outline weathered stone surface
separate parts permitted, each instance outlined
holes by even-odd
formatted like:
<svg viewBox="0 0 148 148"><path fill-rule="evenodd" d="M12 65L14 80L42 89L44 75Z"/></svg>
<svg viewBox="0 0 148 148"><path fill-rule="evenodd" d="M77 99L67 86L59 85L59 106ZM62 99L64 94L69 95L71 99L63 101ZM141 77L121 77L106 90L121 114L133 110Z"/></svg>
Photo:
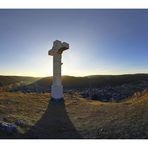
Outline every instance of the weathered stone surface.
<svg viewBox="0 0 148 148"><path fill-rule="evenodd" d="M64 98L63 93L63 87L61 83L61 69L62 61L61 63L62 55L63 51L68 49L69 48L69 44L65 42L62 42L58 40L57 40L53 42L53 46L51 50L49 50L48 54L52 56L53 56L53 81L51 89L51 95L52 99L59 99Z"/></svg>

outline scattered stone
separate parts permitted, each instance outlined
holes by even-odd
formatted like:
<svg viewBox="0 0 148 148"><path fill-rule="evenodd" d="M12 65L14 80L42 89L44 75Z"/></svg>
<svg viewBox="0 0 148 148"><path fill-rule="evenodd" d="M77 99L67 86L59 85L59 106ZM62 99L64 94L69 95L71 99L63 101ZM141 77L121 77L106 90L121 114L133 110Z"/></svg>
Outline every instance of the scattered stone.
<svg viewBox="0 0 148 148"><path fill-rule="evenodd" d="M22 120L18 120L14 123L18 126L19 126L23 127L27 124Z"/></svg>
<svg viewBox="0 0 148 148"><path fill-rule="evenodd" d="M14 124L3 122L1 120L0 125L0 130L7 134L12 134L16 132L17 130L17 128L15 124Z"/></svg>

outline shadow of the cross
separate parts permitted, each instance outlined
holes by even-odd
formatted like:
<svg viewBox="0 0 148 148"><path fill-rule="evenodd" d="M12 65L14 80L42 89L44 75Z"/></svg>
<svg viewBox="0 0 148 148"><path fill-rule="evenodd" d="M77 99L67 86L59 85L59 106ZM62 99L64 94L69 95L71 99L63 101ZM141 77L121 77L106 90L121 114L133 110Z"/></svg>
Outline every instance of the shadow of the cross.
<svg viewBox="0 0 148 148"><path fill-rule="evenodd" d="M74 126L70 120L68 116L66 111L64 102L59 102L59 103L51 101L50 100L47 109L41 118L27 133L23 135L23 138L28 139L80 139L81 137L79 133L76 130Z"/></svg>

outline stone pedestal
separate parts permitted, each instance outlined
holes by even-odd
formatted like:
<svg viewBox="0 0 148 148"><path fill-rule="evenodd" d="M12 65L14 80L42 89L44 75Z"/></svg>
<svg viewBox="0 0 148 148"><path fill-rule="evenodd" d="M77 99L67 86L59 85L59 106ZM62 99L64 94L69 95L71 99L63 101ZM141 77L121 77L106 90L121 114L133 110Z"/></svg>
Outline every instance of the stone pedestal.
<svg viewBox="0 0 148 148"><path fill-rule="evenodd" d="M64 98L63 93L63 86L62 85L60 86L56 85L52 85L51 88L51 94L52 98L58 99L56 100L63 99Z"/></svg>

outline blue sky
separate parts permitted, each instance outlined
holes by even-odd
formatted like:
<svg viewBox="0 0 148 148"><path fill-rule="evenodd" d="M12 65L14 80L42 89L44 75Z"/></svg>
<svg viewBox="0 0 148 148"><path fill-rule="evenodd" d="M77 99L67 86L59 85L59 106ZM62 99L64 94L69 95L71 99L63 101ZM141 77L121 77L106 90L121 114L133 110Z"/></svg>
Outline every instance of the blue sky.
<svg viewBox="0 0 148 148"><path fill-rule="evenodd" d="M148 10L107 10L103 9L93 10L58 10L54 9L48 10L26 10L0 10L0 75L13 75L36 76L52 76L52 57L48 56L48 50L50 50L52 46L52 42L56 39L70 43L70 49L64 52L62 59L63 63L62 70L62 75L69 75L80 76L102 74L116 74L139 73L148 73Z"/></svg>

